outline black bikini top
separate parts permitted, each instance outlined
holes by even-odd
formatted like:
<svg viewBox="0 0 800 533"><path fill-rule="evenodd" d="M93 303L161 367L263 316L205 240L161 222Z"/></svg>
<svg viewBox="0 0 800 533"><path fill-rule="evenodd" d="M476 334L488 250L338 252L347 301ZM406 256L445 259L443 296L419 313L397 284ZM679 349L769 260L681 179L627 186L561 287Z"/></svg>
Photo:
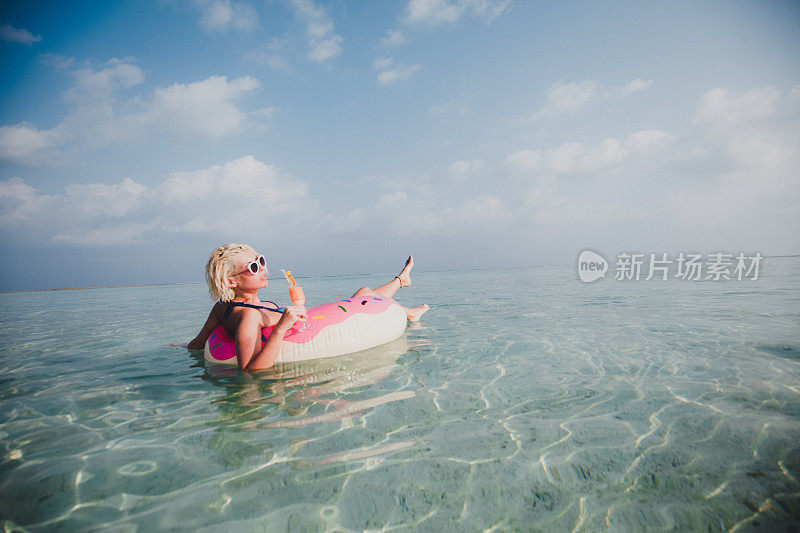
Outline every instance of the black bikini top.
<svg viewBox="0 0 800 533"><path fill-rule="evenodd" d="M230 302L223 315L223 320L227 319L234 307L244 307L258 309L263 309L274 312L283 313L285 309L281 307L278 307L276 303L271 301L265 301L275 306L276 307L268 307L244 303L245 302Z"/></svg>

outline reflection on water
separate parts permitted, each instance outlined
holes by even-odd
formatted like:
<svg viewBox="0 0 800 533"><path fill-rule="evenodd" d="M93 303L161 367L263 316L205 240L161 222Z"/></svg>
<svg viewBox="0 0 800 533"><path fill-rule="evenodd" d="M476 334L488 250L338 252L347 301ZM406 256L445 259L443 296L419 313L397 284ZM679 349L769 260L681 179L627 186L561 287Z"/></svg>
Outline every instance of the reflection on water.
<svg viewBox="0 0 800 533"><path fill-rule="evenodd" d="M371 386L388 376L397 366L397 359L409 349L407 335L396 340L369 350L333 358L280 364L258 373L245 373L229 366L206 363L208 367L202 378L222 388L226 394L213 403L220 409L222 423L247 417L249 422L240 429L254 430L266 427L294 427L346 418L375 406L413 396L413 391L397 391L372 398L352 400L347 398L358 394L358 389ZM323 414L308 415L323 409Z"/></svg>

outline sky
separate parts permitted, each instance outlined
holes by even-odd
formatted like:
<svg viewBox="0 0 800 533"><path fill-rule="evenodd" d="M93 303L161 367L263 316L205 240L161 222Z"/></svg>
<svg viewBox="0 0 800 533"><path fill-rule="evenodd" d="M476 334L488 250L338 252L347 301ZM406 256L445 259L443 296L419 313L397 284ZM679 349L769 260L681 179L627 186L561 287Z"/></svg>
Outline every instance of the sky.
<svg viewBox="0 0 800 533"><path fill-rule="evenodd" d="M0 16L0 290L201 281L209 252L225 242L247 242L264 254L273 273L283 268L304 276L395 272L412 252L420 271L573 264L582 249L598 250L611 260L618 252L800 254L800 3L772 1L536 2L513 0L318 1L314 0L107 0L95 2L1 2Z"/></svg>

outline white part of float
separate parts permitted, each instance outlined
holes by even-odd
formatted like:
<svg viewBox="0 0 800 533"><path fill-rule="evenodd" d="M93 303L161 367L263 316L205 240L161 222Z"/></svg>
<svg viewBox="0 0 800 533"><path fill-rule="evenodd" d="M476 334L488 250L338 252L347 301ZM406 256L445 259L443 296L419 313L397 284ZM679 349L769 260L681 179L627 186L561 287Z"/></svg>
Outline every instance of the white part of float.
<svg viewBox="0 0 800 533"><path fill-rule="evenodd" d="M332 357L361 351L385 344L401 337L407 327L407 317L404 308L395 302L383 312L378 314L356 313L341 322L324 327L308 342L299 344L287 341L282 342L281 352L276 359L275 363L287 363ZM205 359L216 364L238 364L235 357L225 361L217 361L211 357L208 340L205 346ZM298 327L301 323L297 322L294 327Z"/></svg>
<svg viewBox="0 0 800 533"><path fill-rule="evenodd" d="M406 328L407 320L405 310L398 304L392 304L386 311L376 314L356 313L339 323L325 327L310 341L300 344L283 341L281 351L276 361L282 363L332 357L364 350L390 342L402 336Z"/></svg>

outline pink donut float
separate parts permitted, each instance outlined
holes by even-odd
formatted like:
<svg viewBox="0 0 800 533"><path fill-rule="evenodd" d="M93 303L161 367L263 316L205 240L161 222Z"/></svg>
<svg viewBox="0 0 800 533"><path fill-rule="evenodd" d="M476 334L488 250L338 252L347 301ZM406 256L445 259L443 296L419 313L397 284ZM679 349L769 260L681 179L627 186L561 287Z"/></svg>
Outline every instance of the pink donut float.
<svg viewBox="0 0 800 533"><path fill-rule="evenodd" d="M276 363L292 362L338 356L371 348L397 339L404 333L407 323L405 309L390 297L354 297L313 307L307 309L308 320L297 322L285 335ZM234 340L227 332L223 326L219 326L211 334L205 345L205 360L216 363L238 365ZM274 327L266 327L261 330L261 340L263 345Z"/></svg>

